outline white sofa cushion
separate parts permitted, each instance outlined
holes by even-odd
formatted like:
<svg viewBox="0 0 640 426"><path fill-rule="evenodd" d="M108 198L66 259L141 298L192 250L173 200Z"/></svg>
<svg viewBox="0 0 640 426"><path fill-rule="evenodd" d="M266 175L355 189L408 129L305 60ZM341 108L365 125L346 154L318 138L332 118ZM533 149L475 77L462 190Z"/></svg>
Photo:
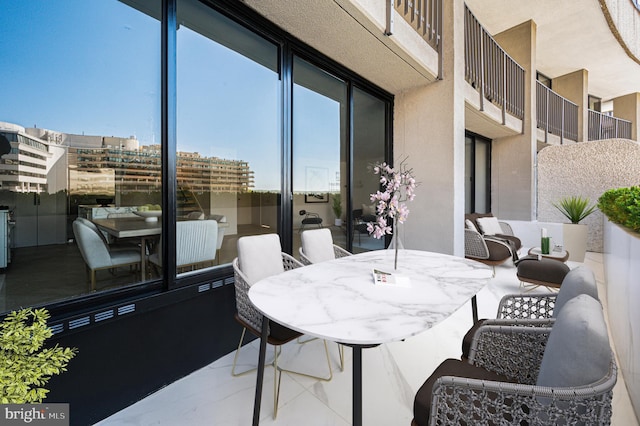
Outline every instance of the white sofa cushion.
<svg viewBox="0 0 640 426"><path fill-rule="evenodd" d="M491 235L502 234L502 229L497 218L495 217L481 217L476 219L477 224L484 235Z"/></svg>

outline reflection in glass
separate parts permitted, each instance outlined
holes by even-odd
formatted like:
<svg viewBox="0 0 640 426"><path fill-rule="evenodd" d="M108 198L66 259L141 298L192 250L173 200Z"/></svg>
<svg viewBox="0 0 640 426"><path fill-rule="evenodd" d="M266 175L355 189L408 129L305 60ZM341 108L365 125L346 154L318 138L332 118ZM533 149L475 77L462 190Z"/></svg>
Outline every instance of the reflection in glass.
<svg viewBox="0 0 640 426"><path fill-rule="evenodd" d="M160 23L157 19L160 1L145 2L149 10L142 12L115 0L100 0L89 2L47 2L30 0L18 2L0 1L5 18L0 29L0 48L3 53L3 64L0 68L4 102L0 104L0 268L4 268L0 277L0 312L82 295L92 290L88 270L95 276L94 288L98 291L140 282L143 252L139 238L119 241L103 229L96 231L96 222L116 213L134 216L133 212L145 204L158 204L160 199L159 88ZM120 268L105 268L102 262L115 251L132 254ZM92 230L85 239L72 226L78 217L86 219ZM95 249L81 251L81 241L97 237ZM146 223L138 216L129 219Z"/></svg>
<svg viewBox="0 0 640 426"><path fill-rule="evenodd" d="M294 235L294 254L298 249L299 239L298 235L302 230L323 227L330 227L335 245L346 247L345 233L342 224L336 226L335 219L342 219L342 212L338 212L346 202L345 184L342 180L345 175L347 136L347 83L295 56L293 71L294 80L293 97L293 197L294 228L298 230Z"/></svg>
<svg viewBox="0 0 640 426"><path fill-rule="evenodd" d="M278 231L279 196L281 189L280 133L278 54L277 47L238 25L210 8L192 0L178 2L177 62L178 66L177 94L178 130L177 177L178 218L183 220L204 219L218 222L219 242L214 264L230 263L236 256L236 241L239 236ZM205 264L196 265L195 269L209 266Z"/></svg>
<svg viewBox="0 0 640 426"><path fill-rule="evenodd" d="M366 230L366 223L375 220L375 208L370 199L370 194L374 193L380 189L379 177L372 173L372 164L385 161L386 115L386 103L379 99L355 87L353 94L353 186L352 193L354 229L353 236L353 253L385 248L385 239L374 239Z"/></svg>

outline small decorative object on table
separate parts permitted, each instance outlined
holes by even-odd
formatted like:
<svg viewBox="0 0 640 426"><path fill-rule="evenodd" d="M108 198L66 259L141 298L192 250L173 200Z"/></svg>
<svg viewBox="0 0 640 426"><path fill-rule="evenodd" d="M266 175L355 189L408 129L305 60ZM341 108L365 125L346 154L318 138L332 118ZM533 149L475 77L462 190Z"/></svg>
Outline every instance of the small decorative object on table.
<svg viewBox="0 0 640 426"><path fill-rule="evenodd" d="M417 185L412 173L412 169L408 169L403 159L398 168L392 168L384 162L375 164L373 168L373 173L380 176L380 182L384 188L384 192L378 191L375 193L370 194L370 200L376 204L376 214L377 220L367 224L367 230L373 237L378 239L386 235L391 235L395 231L396 233L394 265L394 269L397 269L397 261L399 244L397 232L398 224L404 223L409 213L409 210L404 202L413 200L415 196L414 191ZM388 220L393 220L393 227L389 226Z"/></svg>
<svg viewBox="0 0 640 426"><path fill-rule="evenodd" d="M541 243L541 250L542 254L549 254L550 252L550 237L547 236L547 230L546 228L542 228Z"/></svg>

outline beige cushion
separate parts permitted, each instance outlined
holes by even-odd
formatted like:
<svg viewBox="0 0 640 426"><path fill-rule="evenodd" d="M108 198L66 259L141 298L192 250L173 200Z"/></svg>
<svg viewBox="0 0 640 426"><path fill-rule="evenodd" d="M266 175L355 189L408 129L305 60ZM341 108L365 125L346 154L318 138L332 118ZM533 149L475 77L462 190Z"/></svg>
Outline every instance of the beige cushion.
<svg viewBox="0 0 640 426"><path fill-rule="evenodd" d="M238 249L238 260L240 268L245 275L250 286L264 278L280 273L284 272L284 268L281 254L282 250L279 238L277 234L266 234L260 235L241 237L238 241L237 245Z"/></svg>
<svg viewBox="0 0 640 426"><path fill-rule="evenodd" d="M484 235L491 235L502 234L502 228L501 228L497 218L493 217L482 217L476 219L476 222L480 228L480 229Z"/></svg>
<svg viewBox="0 0 640 426"><path fill-rule="evenodd" d="M465 219L465 225L466 229L469 229L474 231L479 232L478 230L472 221L468 219Z"/></svg>
<svg viewBox="0 0 640 426"><path fill-rule="evenodd" d="M304 231L301 235L302 250L304 254L312 263L316 263L334 259L335 255L333 247L333 242L330 230L326 228L321 229Z"/></svg>

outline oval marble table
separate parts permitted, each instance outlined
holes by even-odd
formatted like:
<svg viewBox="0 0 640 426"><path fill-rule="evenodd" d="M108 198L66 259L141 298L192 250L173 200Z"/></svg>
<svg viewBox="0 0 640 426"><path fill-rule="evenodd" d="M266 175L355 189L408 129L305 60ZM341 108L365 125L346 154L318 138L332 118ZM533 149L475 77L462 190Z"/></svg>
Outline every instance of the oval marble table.
<svg viewBox="0 0 640 426"><path fill-rule="evenodd" d="M265 317L305 334L348 345L353 348L353 425L362 425L362 348L405 339L429 329L449 316L469 300L488 283L492 275L491 269L486 265L459 257L423 251L401 250L398 257L398 270L393 270L394 251L390 250L378 250L302 267L269 277L254 284L249 291L249 299ZM374 284L373 268L386 272L395 273L409 278L409 287ZM254 425L258 424L266 341L262 337L254 413ZM263 337L267 335L267 321L263 321Z"/></svg>

